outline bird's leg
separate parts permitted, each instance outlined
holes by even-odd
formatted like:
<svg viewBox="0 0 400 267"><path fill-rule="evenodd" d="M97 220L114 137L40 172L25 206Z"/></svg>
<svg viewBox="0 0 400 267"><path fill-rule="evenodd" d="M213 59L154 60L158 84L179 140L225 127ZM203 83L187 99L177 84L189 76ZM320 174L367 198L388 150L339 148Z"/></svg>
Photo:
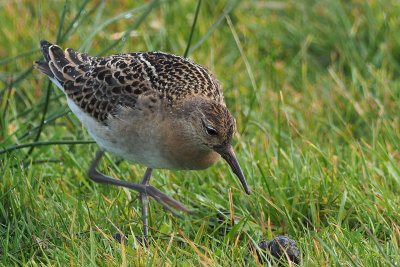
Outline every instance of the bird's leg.
<svg viewBox="0 0 400 267"><path fill-rule="evenodd" d="M142 206L142 215L143 225L144 239L147 244L148 232L148 196L146 192L142 193L140 193L141 202ZM140 183L142 185L147 186L149 185L149 181L152 173L152 169L151 168L147 168L143 178L142 179Z"/></svg>
<svg viewBox="0 0 400 267"><path fill-rule="evenodd" d="M151 176L152 169L148 168L141 182L138 184L116 179L105 175L96 170L96 168L100 161L104 153L104 150L99 150L91 164L87 173L90 179L98 183L102 183L115 185L125 187L139 192L141 196L142 207L143 209L142 213L144 218L143 221L145 230L148 227L147 222L147 195L150 195L152 197L165 208L179 218L180 216L173 208L181 210L187 213L192 213L192 211L181 203L175 200L167 195L156 188L148 184L149 180ZM145 236L149 233L145 232Z"/></svg>

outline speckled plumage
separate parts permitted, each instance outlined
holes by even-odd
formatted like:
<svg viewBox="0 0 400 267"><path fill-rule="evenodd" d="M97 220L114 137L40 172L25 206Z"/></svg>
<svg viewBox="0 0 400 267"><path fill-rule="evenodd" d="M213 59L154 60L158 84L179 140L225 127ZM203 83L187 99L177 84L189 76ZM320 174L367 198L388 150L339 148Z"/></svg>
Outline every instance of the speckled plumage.
<svg viewBox="0 0 400 267"><path fill-rule="evenodd" d="M121 54L98 58L79 53L69 48L65 50L44 40L40 42L45 61L36 61L33 66L49 77L66 95L68 105L99 145L101 149L93 161L88 171L88 175L93 181L126 187L140 192L143 207L142 211L145 237L148 233L147 220L147 195L151 196L166 208L176 214L171 207L187 212L191 211L182 204L149 185L152 169L205 169L216 163L221 156L226 160L241 182L246 193L250 192L231 144L236 127L236 123L225 104L220 84L208 70L190 60L177 56L160 52L144 52ZM96 168L105 150L114 153L128 160L148 167L142 181L138 184L116 179L98 172Z"/></svg>
<svg viewBox="0 0 400 267"><path fill-rule="evenodd" d="M161 52L147 52L120 54L98 58L79 53L70 48L64 50L43 40L41 45L44 56L47 62L36 62L37 68L47 75L55 79L60 83L68 97L83 110L101 122L106 123L109 114L114 115L119 106L135 108L139 95L147 95L152 102L161 101L166 105L173 106L178 104L184 99L191 97L199 96L215 100L219 104L225 106L220 84L208 70L197 64L187 59L174 55Z"/></svg>

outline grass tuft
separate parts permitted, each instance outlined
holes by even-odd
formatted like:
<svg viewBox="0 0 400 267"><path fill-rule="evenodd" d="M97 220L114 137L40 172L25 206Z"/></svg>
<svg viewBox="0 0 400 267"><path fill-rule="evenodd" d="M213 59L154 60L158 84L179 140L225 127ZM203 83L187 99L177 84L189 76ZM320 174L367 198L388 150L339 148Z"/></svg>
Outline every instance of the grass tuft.
<svg viewBox="0 0 400 267"><path fill-rule="evenodd" d="M24 1L0 1L0 265L116 265L197 266L256 265L257 261L251 254L245 263L248 245L283 234L296 240L302 255L301 266L375 266L398 265L400 260L400 89L400 38L398 33L399 1L392 1L255 1L125 1L41 1L39 5ZM91 183L86 177L86 171L97 149L89 135L69 109L62 93L32 67L32 62L40 57L39 39L45 39L95 55L137 51L158 50L187 56L211 70L223 85L227 105L237 119L238 131L235 137L235 150L251 189L251 196L245 195L240 184L224 161L204 171L155 171L152 184L195 210L196 215L173 218L157 203L150 201L150 231L155 238L147 250L138 244L142 229L137 193L129 190ZM138 182L146 169L107 153L99 168L108 175ZM220 209L230 210L235 226L211 225ZM120 231L129 235L123 244L116 243L111 234Z"/></svg>

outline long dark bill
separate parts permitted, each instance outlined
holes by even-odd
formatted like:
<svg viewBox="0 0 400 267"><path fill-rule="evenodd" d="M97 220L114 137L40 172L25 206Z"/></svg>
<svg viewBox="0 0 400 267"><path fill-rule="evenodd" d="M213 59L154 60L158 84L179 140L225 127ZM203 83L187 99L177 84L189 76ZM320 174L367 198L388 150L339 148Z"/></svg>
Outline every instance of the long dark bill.
<svg viewBox="0 0 400 267"><path fill-rule="evenodd" d="M247 194L250 194L250 192L245 178L241 168L234 152L233 148L230 144L229 146L221 148L216 149L215 151L219 153L227 162L230 166L233 172L236 174L240 181L244 189Z"/></svg>

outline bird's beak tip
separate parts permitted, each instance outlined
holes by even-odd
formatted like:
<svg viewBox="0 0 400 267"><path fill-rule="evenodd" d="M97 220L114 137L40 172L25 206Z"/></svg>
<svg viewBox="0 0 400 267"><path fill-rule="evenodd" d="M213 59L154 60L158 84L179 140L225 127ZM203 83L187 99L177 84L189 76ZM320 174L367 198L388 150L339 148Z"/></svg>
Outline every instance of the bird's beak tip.
<svg viewBox="0 0 400 267"><path fill-rule="evenodd" d="M229 146L217 149L216 150L227 162L231 168L233 172L237 175L243 187L245 192L249 195L250 195L250 191L243 173L235 154L232 146L230 144Z"/></svg>

